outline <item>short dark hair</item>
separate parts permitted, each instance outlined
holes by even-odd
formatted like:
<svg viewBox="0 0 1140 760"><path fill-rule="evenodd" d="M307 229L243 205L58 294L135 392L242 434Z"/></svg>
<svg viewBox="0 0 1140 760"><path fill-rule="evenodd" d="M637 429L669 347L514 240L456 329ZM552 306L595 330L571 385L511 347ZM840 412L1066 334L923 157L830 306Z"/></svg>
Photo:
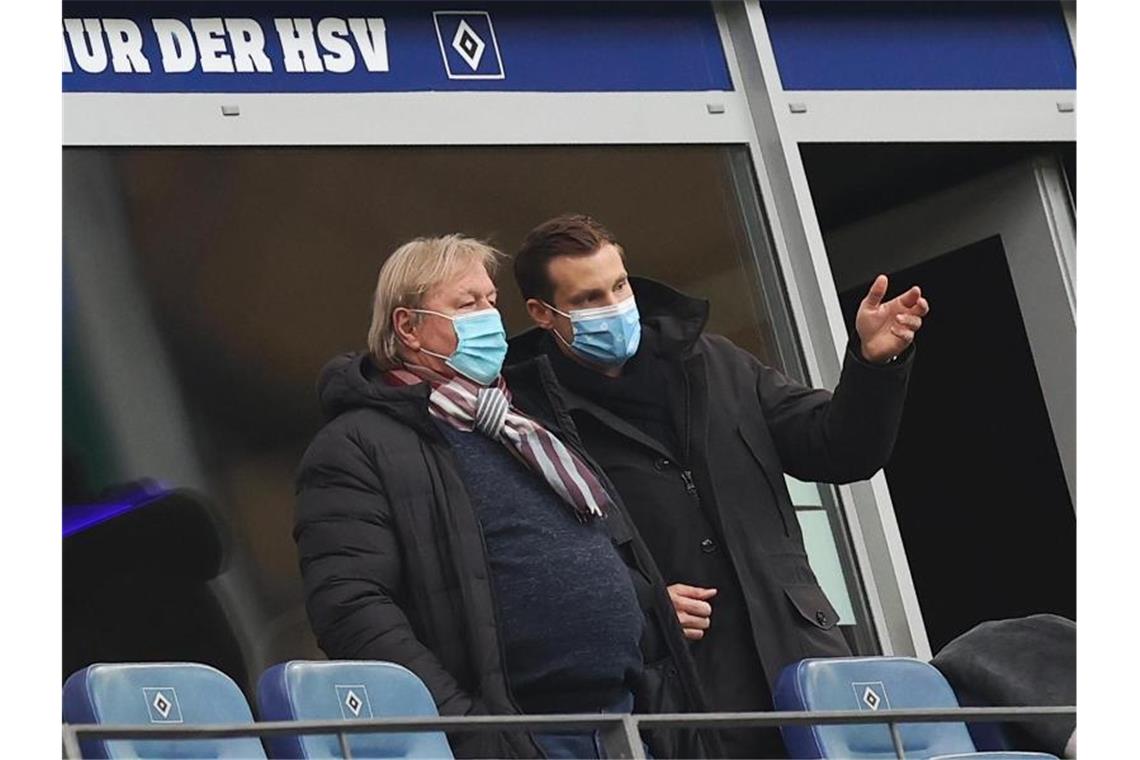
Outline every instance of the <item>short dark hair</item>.
<svg viewBox="0 0 1140 760"><path fill-rule="evenodd" d="M534 228L528 233L514 258L513 267L516 282L524 299L535 298L549 302L553 297L553 288L549 278L549 262L556 257L590 255L607 243L616 246L624 261L624 251L611 233L601 224L587 215L567 213L548 220Z"/></svg>

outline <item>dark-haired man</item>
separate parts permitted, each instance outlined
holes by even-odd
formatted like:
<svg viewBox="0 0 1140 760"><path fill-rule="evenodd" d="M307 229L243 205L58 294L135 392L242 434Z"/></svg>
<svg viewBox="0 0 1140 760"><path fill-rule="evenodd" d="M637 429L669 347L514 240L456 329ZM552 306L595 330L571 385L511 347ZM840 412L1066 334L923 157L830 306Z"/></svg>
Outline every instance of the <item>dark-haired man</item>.
<svg viewBox="0 0 1140 760"><path fill-rule="evenodd" d="M535 328L513 339L507 364L544 355L552 365L568 415L587 449L615 485L665 577L679 619L692 648L710 707L718 711L771 709L770 689L784 666L803 657L849 655L836 614L808 564L802 535L783 477L785 472L803 480L841 483L870 478L889 458L900 417L913 353L912 340L929 308L917 287L886 303L887 277L879 276L861 305L839 385L833 393L801 386L720 336L704 332L709 305L654 281L629 277L620 245L600 223L582 215L563 215L532 229L515 257L514 272ZM728 730L721 734L728 755L738 757L783 756L778 730ZM515 389L520 406L540 403L536 389Z"/></svg>

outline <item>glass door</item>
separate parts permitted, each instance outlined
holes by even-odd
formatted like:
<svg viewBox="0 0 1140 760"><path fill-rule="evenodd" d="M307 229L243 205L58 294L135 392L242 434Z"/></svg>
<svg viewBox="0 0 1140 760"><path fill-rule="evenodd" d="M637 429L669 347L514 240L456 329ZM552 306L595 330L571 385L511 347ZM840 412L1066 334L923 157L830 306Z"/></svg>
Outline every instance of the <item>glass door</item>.
<svg viewBox="0 0 1140 760"><path fill-rule="evenodd" d="M978 622L1046 611L1075 618L1075 225L1070 191L1056 155L1044 154L952 184L918 199L825 231L827 253L848 325L871 280L880 272L888 273L895 293L913 284L921 284L932 308L920 335L905 415L893 457L885 472L933 651Z"/></svg>

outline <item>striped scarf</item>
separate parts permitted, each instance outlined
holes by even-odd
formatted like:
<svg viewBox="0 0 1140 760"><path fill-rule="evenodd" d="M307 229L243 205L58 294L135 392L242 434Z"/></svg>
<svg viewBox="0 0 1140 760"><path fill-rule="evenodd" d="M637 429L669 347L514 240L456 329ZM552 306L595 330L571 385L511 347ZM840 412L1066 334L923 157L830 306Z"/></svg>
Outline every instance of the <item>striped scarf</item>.
<svg viewBox="0 0 1140 760"><path fill-rule="evenodd" d="M555 436L537 422L511 406L509 389L501 375L491 386L481 386L464 377L447 378L425 367L406 363L402 368L388 370L384 375L395 384L415 385L425 381L433 387L429 397L429 413L457 429L467 432L476 430L504 445L515 454L534 472L543 478L572 509L581 521L603 516L613 502L589 466Z"/></svg>

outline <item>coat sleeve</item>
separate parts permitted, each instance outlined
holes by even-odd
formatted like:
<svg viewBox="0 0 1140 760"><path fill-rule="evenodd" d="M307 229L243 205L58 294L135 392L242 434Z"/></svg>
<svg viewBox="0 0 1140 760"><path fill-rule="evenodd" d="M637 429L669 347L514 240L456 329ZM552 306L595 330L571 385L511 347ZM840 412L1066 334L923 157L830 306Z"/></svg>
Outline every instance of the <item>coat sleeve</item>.
<svg viewBox="0 0 1140 760"><path fill-rule="evenodd" d="M465 692L432 652L418 640L403 607L406 601L403 579L402 550L393 521L392 510L377 471L352 435L327 429L316 437L303 459L297 478L297 511L294 537L297 543L308 616L321 648L332 659L373 659L399 663L416 673L425 682L442 715L486 714L486 709L476 698Z"/></svg>
<svg viewBox="0 0 1140 760"><path fill-rule="evenodd" d="M847 348L839 382L834 392L806 387L750 357L757 367L756 389L763 414L786 472L796 478L811 482L845 483L867 479L885 465L891 454L901 418L914 351L913 345L889 365L874 365L859 357L857 338L852 338Z"/></svg>

